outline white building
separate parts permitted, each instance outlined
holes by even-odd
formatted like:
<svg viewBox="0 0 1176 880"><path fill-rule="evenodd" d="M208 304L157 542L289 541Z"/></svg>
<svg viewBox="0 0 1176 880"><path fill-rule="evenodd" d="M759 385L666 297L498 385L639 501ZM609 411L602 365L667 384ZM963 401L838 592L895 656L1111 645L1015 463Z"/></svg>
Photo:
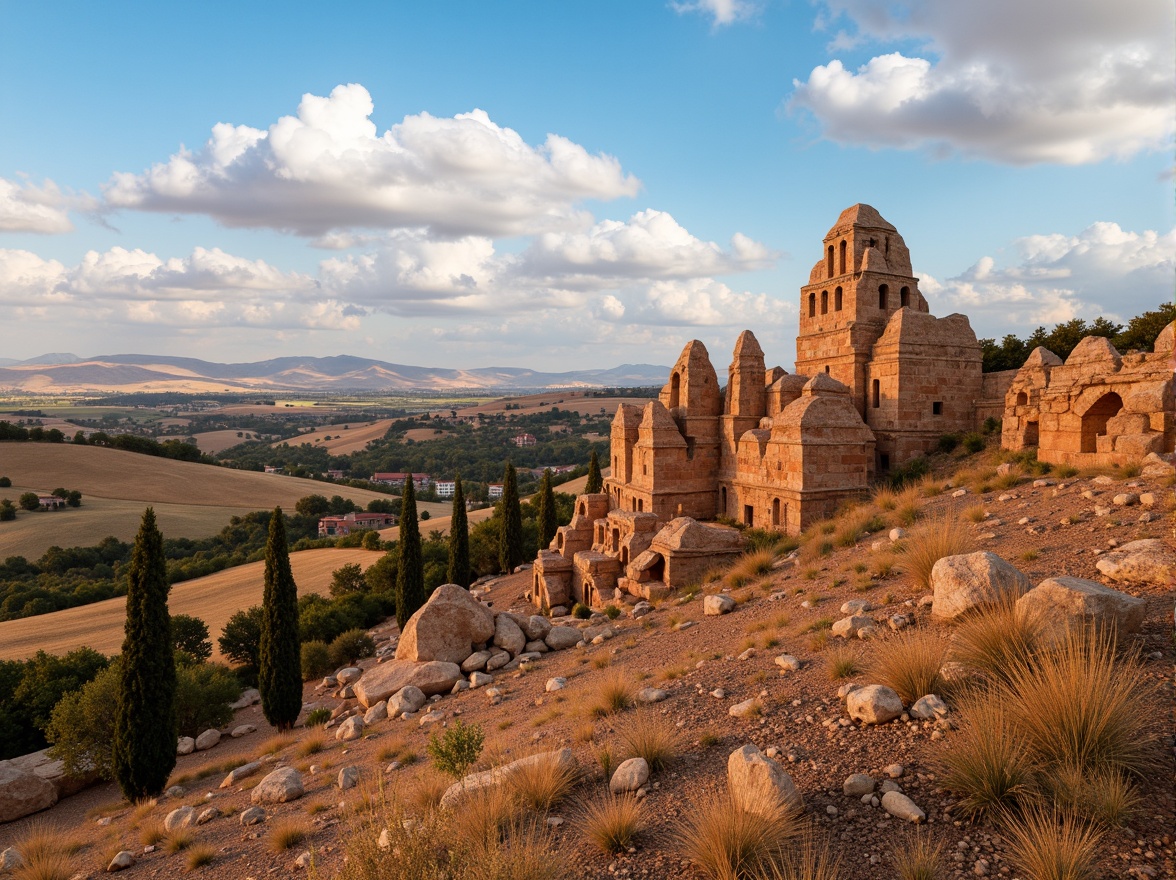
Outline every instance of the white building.
<svg viewBox="0 0 1176 880"><path fill-rule="evenodd" d="M456 481L437 480L434 484L437 497L442 498L451 498L455 495L456 489Z"/></svg>

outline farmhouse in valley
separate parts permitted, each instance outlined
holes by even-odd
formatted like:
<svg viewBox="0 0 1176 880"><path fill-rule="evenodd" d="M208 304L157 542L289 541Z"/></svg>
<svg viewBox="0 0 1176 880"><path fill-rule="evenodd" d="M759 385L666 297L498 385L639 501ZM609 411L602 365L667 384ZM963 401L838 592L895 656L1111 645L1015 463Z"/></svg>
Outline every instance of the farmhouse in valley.
<svg viewBox="0 0 1176 880"><path fill-rule="evenodd" d="M353 512L342 515L329 515L321 518L318 527L318 533L320 537L329 537L346 536L354 531L369 530L377 530L397 525L398 521L396 515L373 512Z"/></svg>
<svg viewBox="0 0 1176 880"><path fill-rule="evenodd" d="M611 431L611 473L600 495L580 496L573 520L536 559L532 597L538 605L599 601L615 590L648 597L670 587L685 585L695 573L680 564L674 577L672 560L705 545L713 553L740 552L737 532L727 546L721 528L696 522L726 517L746 525L796 534L868 490L872 478L930 452L944 434L979 430L988 419L1003 420L1003 444L1013 450L1037 445L1041 459L1084 466L1123 464L1150 454L1170 454L1176 445L1176 424L1173 417L1172 324L1161 334L1152 353L1119 354L1106 338L1085 338L1065 362L1039 347L1020 370L984 374L980 347L966 315L932 316L913 273L903 236L872 207L860 203L844 210L823 239L821 253L800 293L800 331L796 341L796 374L771 366L751 330L738 336L724 388L701 341L686 344L657 400L618 408Z"/></svg>

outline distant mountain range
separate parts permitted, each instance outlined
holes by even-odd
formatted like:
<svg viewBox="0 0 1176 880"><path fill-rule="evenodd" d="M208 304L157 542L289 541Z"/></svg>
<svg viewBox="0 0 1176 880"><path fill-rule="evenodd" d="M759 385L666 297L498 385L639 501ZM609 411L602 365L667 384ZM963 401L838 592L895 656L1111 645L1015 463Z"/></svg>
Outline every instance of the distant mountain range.
<svg viewBox="0 0 1176 880"><path fill-rule="evenodd" d="M83 358L67 353L52 353L25 360L0 359L0 388L43 393L165 391L196 393L252 391L273 392L317 391L506 390L589 387L632 387L664 384L669 367L644 364L625 364L614 368L553 373L510 367L463 369L432 368L397 364L346 355L327 357L285 357L251 363L220 364L191 358L130 354Z"/></svg>

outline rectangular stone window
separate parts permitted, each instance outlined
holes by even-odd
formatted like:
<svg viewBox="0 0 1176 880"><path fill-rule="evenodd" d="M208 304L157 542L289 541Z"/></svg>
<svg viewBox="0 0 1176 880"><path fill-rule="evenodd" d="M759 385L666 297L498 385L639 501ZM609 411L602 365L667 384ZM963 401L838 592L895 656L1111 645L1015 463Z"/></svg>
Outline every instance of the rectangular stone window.
<svg viewBox="0 0 1176 880"><path fill-rule="evenodd" d="M873 408L879 408L880 404L880 380L874 379L872 382L872 404Z"/></svg>
<svg viewBox="0 0 1176 880"><path fill-rule="evenodd" d="M754 523L754 515L753 506L749 505L744 505L744 524L751 527Z"/></svg>
<svg viewBox="0 0 1176 880"><path fill-rule="evenodd" d="M934 401L933 404L933 415L939 416L942 415L942 411L943 405L941 401Z"/></svg>

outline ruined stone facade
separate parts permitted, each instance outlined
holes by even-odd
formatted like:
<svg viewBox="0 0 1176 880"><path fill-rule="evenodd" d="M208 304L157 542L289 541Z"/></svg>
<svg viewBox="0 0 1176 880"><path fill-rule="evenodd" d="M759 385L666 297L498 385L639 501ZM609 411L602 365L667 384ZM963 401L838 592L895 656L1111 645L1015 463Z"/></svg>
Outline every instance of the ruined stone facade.
<svg viewBox="0 0 1176 880"><path fill-rule="evenodd" d="M1037 445L1042 460L1088 464L1117 464L1152 453L1172 453L1175 434L1172 373L1173 325L1163 331L1154 353L1119 355L1106 339L1086 338L1065 362L1039 348L1019 371L983 374L981 349L965 315L934 317L920 291L903 237L870 206L860 204L844 210L823 240L822 253L800 295L800 330L796 343L796 374L766 364L764 352L750 330L739 335L723 388L702 341L686 344L657 400L618 408L611 430L611 473L601 494L580 496L573 521L536 560L533 596L538 605L598 604L614 593L650 598L687 583L719 558L739 553L739 533L699 524L723 515L743 524L796 534L867 491L874 476L931 451L945 434L978 430L988 418L1003 419L1003 444L1013 450Z"/></svg>
<svg viewBox="0 0 1176 880"><path fill-rule="evenodd" d="M1151 453L1168 454L1176 450L1176 424L1173 387L1173 342L1176 324L1171 324L1158 336L1152 353L1132 352L1122 356L1106 338L1085 337L1064 362L1050 351L1038 346L1017 373L1007 392L1002 441L1005 448L1015 450L1037 447L1040 460L1081 466L1122 465L1135 462Z"/></svg>

